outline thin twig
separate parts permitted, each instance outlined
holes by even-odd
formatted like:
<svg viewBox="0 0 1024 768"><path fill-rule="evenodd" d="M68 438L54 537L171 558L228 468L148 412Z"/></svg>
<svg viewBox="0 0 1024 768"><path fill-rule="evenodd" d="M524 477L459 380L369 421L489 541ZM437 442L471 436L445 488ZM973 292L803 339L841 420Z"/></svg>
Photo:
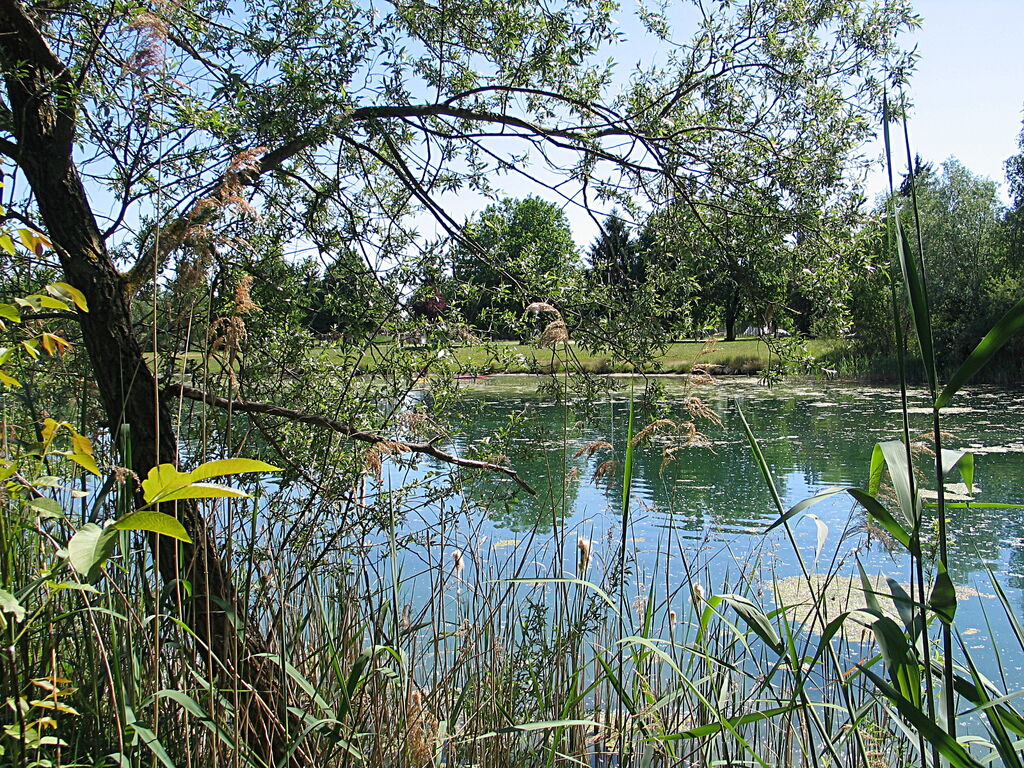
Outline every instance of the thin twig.
<svg viewBox="0 0 1024 768"><path fill-rule="evenodd" d="M432 441L423 443L413 443L392 440L376 433L358 430L332 418L307 413L272 404L229 399L183 385L171 385L163 390L164 397L173 396L182 397L237 412L268 415L331 429L351 439L374 444L387 443L391 448L403 453L407 452L422 454L459 467L484 470L505 474L531 495L536 495L536 490L524 480L511 468L490 462L459 457L437 448Z"/></svg>

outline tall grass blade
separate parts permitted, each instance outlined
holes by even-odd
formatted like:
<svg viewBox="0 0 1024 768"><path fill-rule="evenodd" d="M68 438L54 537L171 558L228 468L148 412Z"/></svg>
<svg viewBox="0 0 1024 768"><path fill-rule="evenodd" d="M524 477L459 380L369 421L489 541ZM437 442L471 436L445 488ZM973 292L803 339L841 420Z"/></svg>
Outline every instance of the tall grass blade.
<svg viewBox="0 0 1024 768"><path fill-rule="evenodd" d="M1009 310L983 338L951 378L935 401L935 408L940 409L948 405L958 391L978 373L1003 346L1014 336L1024 330L1024 299L1021 299L1014 307Z"/></svg>

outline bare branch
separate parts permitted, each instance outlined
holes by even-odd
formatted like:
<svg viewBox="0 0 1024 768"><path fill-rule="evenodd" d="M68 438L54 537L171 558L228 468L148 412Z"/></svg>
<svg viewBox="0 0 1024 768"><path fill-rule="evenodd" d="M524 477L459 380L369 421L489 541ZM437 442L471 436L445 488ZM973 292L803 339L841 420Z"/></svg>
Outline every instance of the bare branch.
<svg viewBox="0 0 1024 768"><path fill-rule="evenodd" d="M433 442L413 443L392 440L375 433L356 429L332 418L307 413L271 404L228 399L190 387L179 385L172 385L163 390L164 397L177 396L237 412L269 415L333 430L351 439L372 444L385 444L390 448L402 453L418 453L459 467L496 472L508 476L531 495L536 495L536 490L525 481L512 468L485 461L462 458L446 452L436 447Z"/></svg>

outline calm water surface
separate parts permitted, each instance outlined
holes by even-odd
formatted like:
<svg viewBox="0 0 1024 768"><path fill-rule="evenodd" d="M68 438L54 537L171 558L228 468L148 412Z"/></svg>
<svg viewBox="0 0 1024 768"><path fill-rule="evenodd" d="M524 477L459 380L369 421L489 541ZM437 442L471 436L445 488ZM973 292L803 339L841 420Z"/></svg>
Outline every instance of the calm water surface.
<svg viewBox="0 0 1024 768"><path fill-rule="evenodd" d="M665 379L661 410L636 413L636 431L660 417L681 424L692 419L686 403L696 396L722 420L695 419L695 425L706 438L685 446L678 433L656 435L635 452L630 500L630 535L635 553L633 587L640 593L660 583L669 594L694 563L710 570L710 589L742 569L785 577L799 574L798 561L782 532L764 533L778 515L741 428L740 407L758 439L786 507L833 486L865 486L873 444L901 436L900 394L895 389L815 382L788 383L769 390L750 380L726 380L695 388L678 379ZM440 506L424 502L404 522L403 533L433 541L416 556L425 568L444 568L453 547L468 553L469 568L492 568L495 562L531 562L533 576L575 575L577 537L593 540L595 565L607 564L615 554L621 522L622 474L631 386L638 397L643 383L624 381L622 391L585 411L567 407L537 393L538 380L508 376L465 386L465 402L455 446L462 454L505 426L508 434L489 440L539 493L536 497L513 492L516 486L504 477L474 475L464 493L458 515L446 515ZM952 573L956 584L974 587L979 594L961 599L957 621L970 647L991 648L985 615L999 616L986 568L995 571L1021 616L1024 609L1024 510L950 509ZM1024 504L1024 395L980 387L962 394L943 420L945 447L971 450L976 453L975 500ZM792 522L805 559L820 571L837 566L845 574L855 573L854 555L871 571L907 581L906 555L891 555L866 529L863 517L844 493L808 509L824 527L804 514ZM913 435L925 435L932 426L923 391L911 392ZM385 481L394 486L411 478L396 468ZM608 442L591 456L578 451L596 441ZM618 462L604 476L597 468L610 459ZM421 480L430 476L423 465L410 475ZM994 629L995 641L1002 644L1002 632ZM664 450L676 447L670 462Z"/></svg>

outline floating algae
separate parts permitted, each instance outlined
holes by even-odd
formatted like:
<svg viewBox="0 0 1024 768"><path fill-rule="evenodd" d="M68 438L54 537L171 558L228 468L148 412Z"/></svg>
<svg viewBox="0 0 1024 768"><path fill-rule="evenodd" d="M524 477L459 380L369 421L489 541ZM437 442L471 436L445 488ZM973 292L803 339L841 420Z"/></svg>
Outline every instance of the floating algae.
<svg viewBox="0 0 1024 768"><path fill-rule="evenodd" d="M810 582L802 576L795 576L777 580L772 586L777 607L785 607L789 621L806 625L813 632L820 632L823 620L826 624L845 612L864 611L868 606L860 577L831 576L826 574L811 574ZM868 576L869 587L884 614L899 624L901 620L886 578L880 575ZM844 622L841 633L844 638L851 641L870 640L873 636L868 626L873 618L867 614L854 614ZM965 586L956 586L957 599L962 601L974 597L995 597ZM904 591L909 591L908 585L902 584ZM816 604L821 616L816 618Z"/></svg>

